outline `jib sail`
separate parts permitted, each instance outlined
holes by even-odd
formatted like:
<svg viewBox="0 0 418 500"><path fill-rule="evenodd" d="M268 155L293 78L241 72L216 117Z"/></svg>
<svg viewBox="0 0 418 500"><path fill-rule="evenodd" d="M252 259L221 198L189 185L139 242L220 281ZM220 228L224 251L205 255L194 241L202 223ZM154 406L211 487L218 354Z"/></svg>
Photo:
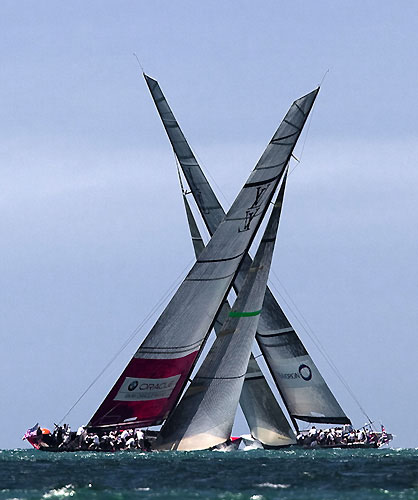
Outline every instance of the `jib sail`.
<svg viewBox="0 0 418 500"><path fill-rule="evenodd" d="M210 350L179 404L174 410L162 428L157 438L156 449L193 450L206 449L224 442L230 437L237 407L245 377L264 297L277 232L285 185L285 176L276 202L254 260L243 286L223 326Z"/></svg>
<svg viewBox="0 0 418 500"><path fill-rule="evenodd" d="M295 435L268 384L253 354L251 353L239 401L250 430L252 436L268 446L286 446L296 442ZM197 257L204 248L204 244L186 196L183 190L183 197L193 246ZM231 309L229 303L225 301L216 319L214 326L215 334L219 334L223 325L228 317Z"/></svg>

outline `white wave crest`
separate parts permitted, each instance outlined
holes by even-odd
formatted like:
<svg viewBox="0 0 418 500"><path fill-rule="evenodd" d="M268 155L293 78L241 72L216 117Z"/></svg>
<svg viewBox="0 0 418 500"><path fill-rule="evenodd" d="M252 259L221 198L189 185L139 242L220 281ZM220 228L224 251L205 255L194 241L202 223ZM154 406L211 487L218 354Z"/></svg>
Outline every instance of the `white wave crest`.
<svg viewBox="0 0 418 500"><path fill-rule="evenodd" d="M42 497L42 498L47 499L58 499L62 498L71 497L75 495L75 491L73 485L69 484L61 488L53 489L45 493Z"/></svg>
<svg viewBox="0 0 418 500"><path fill-rule="evenodd" d="M282 489L289 488L290 486L290 484L286 484L276 483L278 484L273 483L265 482L267 483L262 483L255 485L259 487L264 487L276 489Z"/></svg>

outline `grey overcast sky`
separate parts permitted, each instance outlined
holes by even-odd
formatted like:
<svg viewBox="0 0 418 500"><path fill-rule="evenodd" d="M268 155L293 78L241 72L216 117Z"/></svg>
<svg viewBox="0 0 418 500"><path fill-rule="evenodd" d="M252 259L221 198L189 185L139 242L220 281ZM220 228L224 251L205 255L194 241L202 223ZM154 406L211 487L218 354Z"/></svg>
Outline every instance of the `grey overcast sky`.
<svg viewBox="0 0 418 500"><path fill-rule="evenodd" d="M20 447L23 432L38 421L47 426L59 421L80 394L191 263L193 258L171 149L132 52L137 53L147 73L158 79L183 129L226 208L231 203L293 100L316 87L328 70L307 131L295 151L302 161L289 178L273 266L272 287L343 408L358 426L366 420L297 319L302 314L370 416L397 436L394 447L418 447L416 426L417 402L418 247L417 240L418 187L417 54L418 3L414 1L298 1L94 1L3 0L0 5L1 60L0 97L1 177L0 210L0 325L1 343L0 384L0 448ZM154 315L67 419L74 428L89 419L158 315ZM238 416L235 432L246 432L242 416Z"/></svg>

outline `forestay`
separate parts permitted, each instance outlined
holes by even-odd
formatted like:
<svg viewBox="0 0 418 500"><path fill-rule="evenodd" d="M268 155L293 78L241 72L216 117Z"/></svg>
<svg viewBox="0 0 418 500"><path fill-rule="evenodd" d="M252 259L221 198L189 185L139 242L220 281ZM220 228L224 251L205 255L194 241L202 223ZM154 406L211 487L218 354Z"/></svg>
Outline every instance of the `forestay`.
<svg viewBox="0 0 418 500"><path fill-rule="evenodd" d="M243 286L235 301L234 305L216 339L193 380L180 402L163 426L157 438L156 449L187 450L207 449L224 442L230 437L256 331L265 292L278 226L286 179L285 174L279 194L254 260Z"/></svg>
<svg viewBox="0 0 418 500"><path fill-rule="evenodd" d="M253 354L251 353L247 370L242 388L239 402L249 427L252 436L268 446L285 446L296 443L295 435L268 384ZM183 196L188 223L196 256L197 258L205 246L185 194ZM215 333L218 335L231 310L229 303L225 301L216 319L214 326Z"/></svg>
<svg viewBox="0 0 418 500"><path fill-rule="evenodd" d="M196 361L202 345L212 327L217 314L230 289L238 268L252 241L273 196L291 152L291 147L282 140L282 126L280 126L225 217L218 227L208 244L120 377L88 424L92 427L120 424L128 424L142 426L159 424L166 418L177 401L187 381L188 376Z"/></svg>
<svg viewBox="0 0 418 500"><path fill-rule="evenodd" d="M267 287L263 309L256 337L261 350L292 419L299 419L311 422L348 423L349 420L340 406L273 295ZM149 88L171 143L210 235L214 233L224 215L224 211L194 156L156 80L144 75ZM292 151L305 123L319 89L295 101L282 123L281 141L288 144ZM234 288L238 293L248 270L251 265L251 258L247 255L243 260L240 270L234 282Z"/></svg>

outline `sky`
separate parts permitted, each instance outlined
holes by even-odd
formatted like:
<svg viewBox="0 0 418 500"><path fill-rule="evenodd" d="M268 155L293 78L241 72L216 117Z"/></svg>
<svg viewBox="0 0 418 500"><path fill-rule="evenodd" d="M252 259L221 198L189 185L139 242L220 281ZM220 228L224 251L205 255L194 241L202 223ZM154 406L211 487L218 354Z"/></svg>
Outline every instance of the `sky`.
<svg viewBox="0 0 418 500"><path fill-rule="evenodd" d="M70 2L3 0L0 5L1 60L0 97L0 153L1 157L0 246L0 393L2 398L0 449L22 447L21 435L37 422L50 427L64 416L76 400L154 308L156 312L65 420L74 427L87 422L163 309L160 298L172 291L194 262L172 152L133 53L137 54L146 72L158 80L178 120L224 207L230 206L293 100L322 84L312 117L295 151L300 163L292 163L271 274L271 288L344 409L358 427L366 420L316 346L315 335L369 416L396 436L393 447L417 447L417 291L418 136L417 3L413 1L209 1L74 1ZM246 432L243 416L239 414L234 432Z"/></svg>

